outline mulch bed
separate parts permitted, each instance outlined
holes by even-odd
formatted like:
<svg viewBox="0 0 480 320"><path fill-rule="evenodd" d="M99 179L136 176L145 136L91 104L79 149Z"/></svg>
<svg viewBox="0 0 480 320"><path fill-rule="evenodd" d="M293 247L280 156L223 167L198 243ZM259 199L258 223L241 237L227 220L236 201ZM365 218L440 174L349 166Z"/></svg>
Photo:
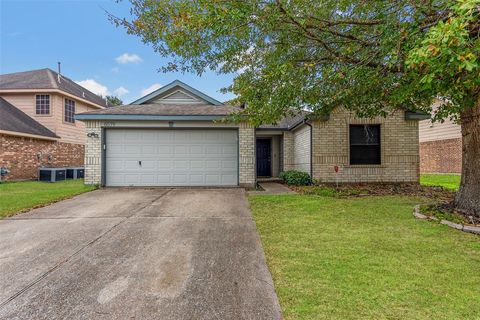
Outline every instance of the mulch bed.
<svg viewBox="0 0 480 320"><path fill-rule="evenodd" d="M290 188L300 194L330 196L344 198L352 197L373 196L401 195L426 198L431 199L431 204L421 206L420 210L425 214L430 215L434 213L440 217L451 221L464 223L474 225L480 225L480 219L465 213L456 209L454 205L455 192L441 187L424 186L417 184L381 184L377 183L373 184L361 183L363 184L340 184L337 189L336 184L322 184L311 186L290 186Z"/></svg>
<svg viewBox="0 0 480 320"><path fill-rule="evenodd" d="M291 186L289 187L301 194L315 194L315 190L328 189L334 190L338 196L344 196L353 197L379 195L377 196L394 195L414 196L432 198L436 200L442 200L442 202L450 202L454 200L455 192L439 187L432 187L422 186L418 184L381 184L377 183L373 184L365 184L340 184L337 189L336 184L323 184L312 186Z"/></svg>

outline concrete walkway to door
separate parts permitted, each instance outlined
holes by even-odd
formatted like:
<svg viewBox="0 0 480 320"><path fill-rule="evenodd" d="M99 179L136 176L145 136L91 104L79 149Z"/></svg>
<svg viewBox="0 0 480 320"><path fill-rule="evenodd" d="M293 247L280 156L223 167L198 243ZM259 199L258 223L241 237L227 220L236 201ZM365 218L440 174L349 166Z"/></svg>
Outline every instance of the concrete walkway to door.
<svg viewBox="0 0 480 320"><path fill-rule="evenodd" d="M102 189L0 221L0 319L281 319L280 309L256 230L243 189Z"/></svg>

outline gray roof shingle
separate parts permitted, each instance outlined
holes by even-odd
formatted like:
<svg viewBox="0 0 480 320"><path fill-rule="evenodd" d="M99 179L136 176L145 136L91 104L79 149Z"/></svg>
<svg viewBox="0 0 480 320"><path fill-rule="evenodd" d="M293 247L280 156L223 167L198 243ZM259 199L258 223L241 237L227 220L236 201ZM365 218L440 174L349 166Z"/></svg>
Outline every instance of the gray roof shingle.
<svg viewBox="0 0 480 320"><path fill-rule="evenodd" d="M0 130L16 132L42 136L52 138L59 138L57 135L29 116L4 99L0 97Z"/></svg>
<svg viewBox="0 0 480 320"><path fill-rule="evenodd" d="M309 113L309 112L305 111L301 111L288 116L287 116L283 118L275 124L265 124L260 126L259 128L264 129L290 129L296 126L305 120L305 119Z"/></svg>
<svg viewBox="0 0 480 320"><path fill-rule="evenodd" d="M99 115L143 115L166 116L182 116L201 115L224 116L228 115L233 112L241 110L242 108L225 105L195 104L190 105L188 104L142 104L140 105L129 105L117 106L105 109L101 109L82 113L79 115L86 115L90 114Z"/></svg>
<svg viewBox="0 0 480 320"><path fill-rule="evenodd" d="M101 109L77 114L80 115L111 115L160 116L226 116L236 111L241 111L243 108L227 105L193 104L141 104L139 105L129 105L117 106L105 109ZM310 112L305 111L301 111L285 117L275 124L267 124L259 126L262 129L290 129L301 123Z"/></svg>
<svg viewBox="0 0 480 320"><path fill-rule="evenodd" d="M58 81L58 73L50 69L47 68L43 69L21 72L0 75L0 90L17 89L57 89L73 95L77 97L88 101L94 104L104 107L110 107L111 105L106 103L105 99L95 94L63 75L60 76L60 81Z"/></svg>

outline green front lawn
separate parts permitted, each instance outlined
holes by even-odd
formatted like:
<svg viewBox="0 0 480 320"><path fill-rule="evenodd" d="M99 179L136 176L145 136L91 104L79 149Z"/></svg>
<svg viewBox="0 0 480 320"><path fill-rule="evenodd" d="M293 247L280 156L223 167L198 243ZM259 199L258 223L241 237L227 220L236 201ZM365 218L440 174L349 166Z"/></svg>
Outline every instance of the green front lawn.
<svg viewBox="0 0 480 320"><path fill-rule="evenodd" d="M6 217L15 214L15 213L64 199L75 195L93 190L97 187L85 184L82 179L78 180L68 180L63 182L51 183L35 181L17 182L8 182L0 184L0 218Z"/></svg>
<svg viewBox="0 0 480 320"><path fill-rule="evenodd" d="M420 184L427 186L440 186L450 190L454 190L454 191L458 190L460 183L461 175L439 174L422 174L420 178Z"/></svg>
<svg viewBox="0 0 480 320"><path fill-rule="evenodd" d="M383 196L352 198L348 199L303 195L261 196L250 196L251 206L285 319L480 319L480 237L454 230L434 222L415 220L412 215L412 207L423 200L410 197Z"/></svg>

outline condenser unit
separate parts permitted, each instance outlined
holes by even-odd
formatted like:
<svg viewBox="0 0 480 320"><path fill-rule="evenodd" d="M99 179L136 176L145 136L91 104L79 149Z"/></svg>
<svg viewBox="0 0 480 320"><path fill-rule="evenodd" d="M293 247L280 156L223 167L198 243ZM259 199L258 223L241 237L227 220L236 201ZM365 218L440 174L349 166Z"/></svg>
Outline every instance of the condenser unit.
<svg viewBox="0 0 480 320"><path fill-rule="evenodd" d="M60 181L64 181L66 178L66 168L39 168L39 181L54 182Z"/></svg>
<svg viewBox="0 0 480 320"><path fill-rule="evenodd" d="M67 167L66 170L66 178L69 179L80 179L84 178L84 167Z"/></svg>

